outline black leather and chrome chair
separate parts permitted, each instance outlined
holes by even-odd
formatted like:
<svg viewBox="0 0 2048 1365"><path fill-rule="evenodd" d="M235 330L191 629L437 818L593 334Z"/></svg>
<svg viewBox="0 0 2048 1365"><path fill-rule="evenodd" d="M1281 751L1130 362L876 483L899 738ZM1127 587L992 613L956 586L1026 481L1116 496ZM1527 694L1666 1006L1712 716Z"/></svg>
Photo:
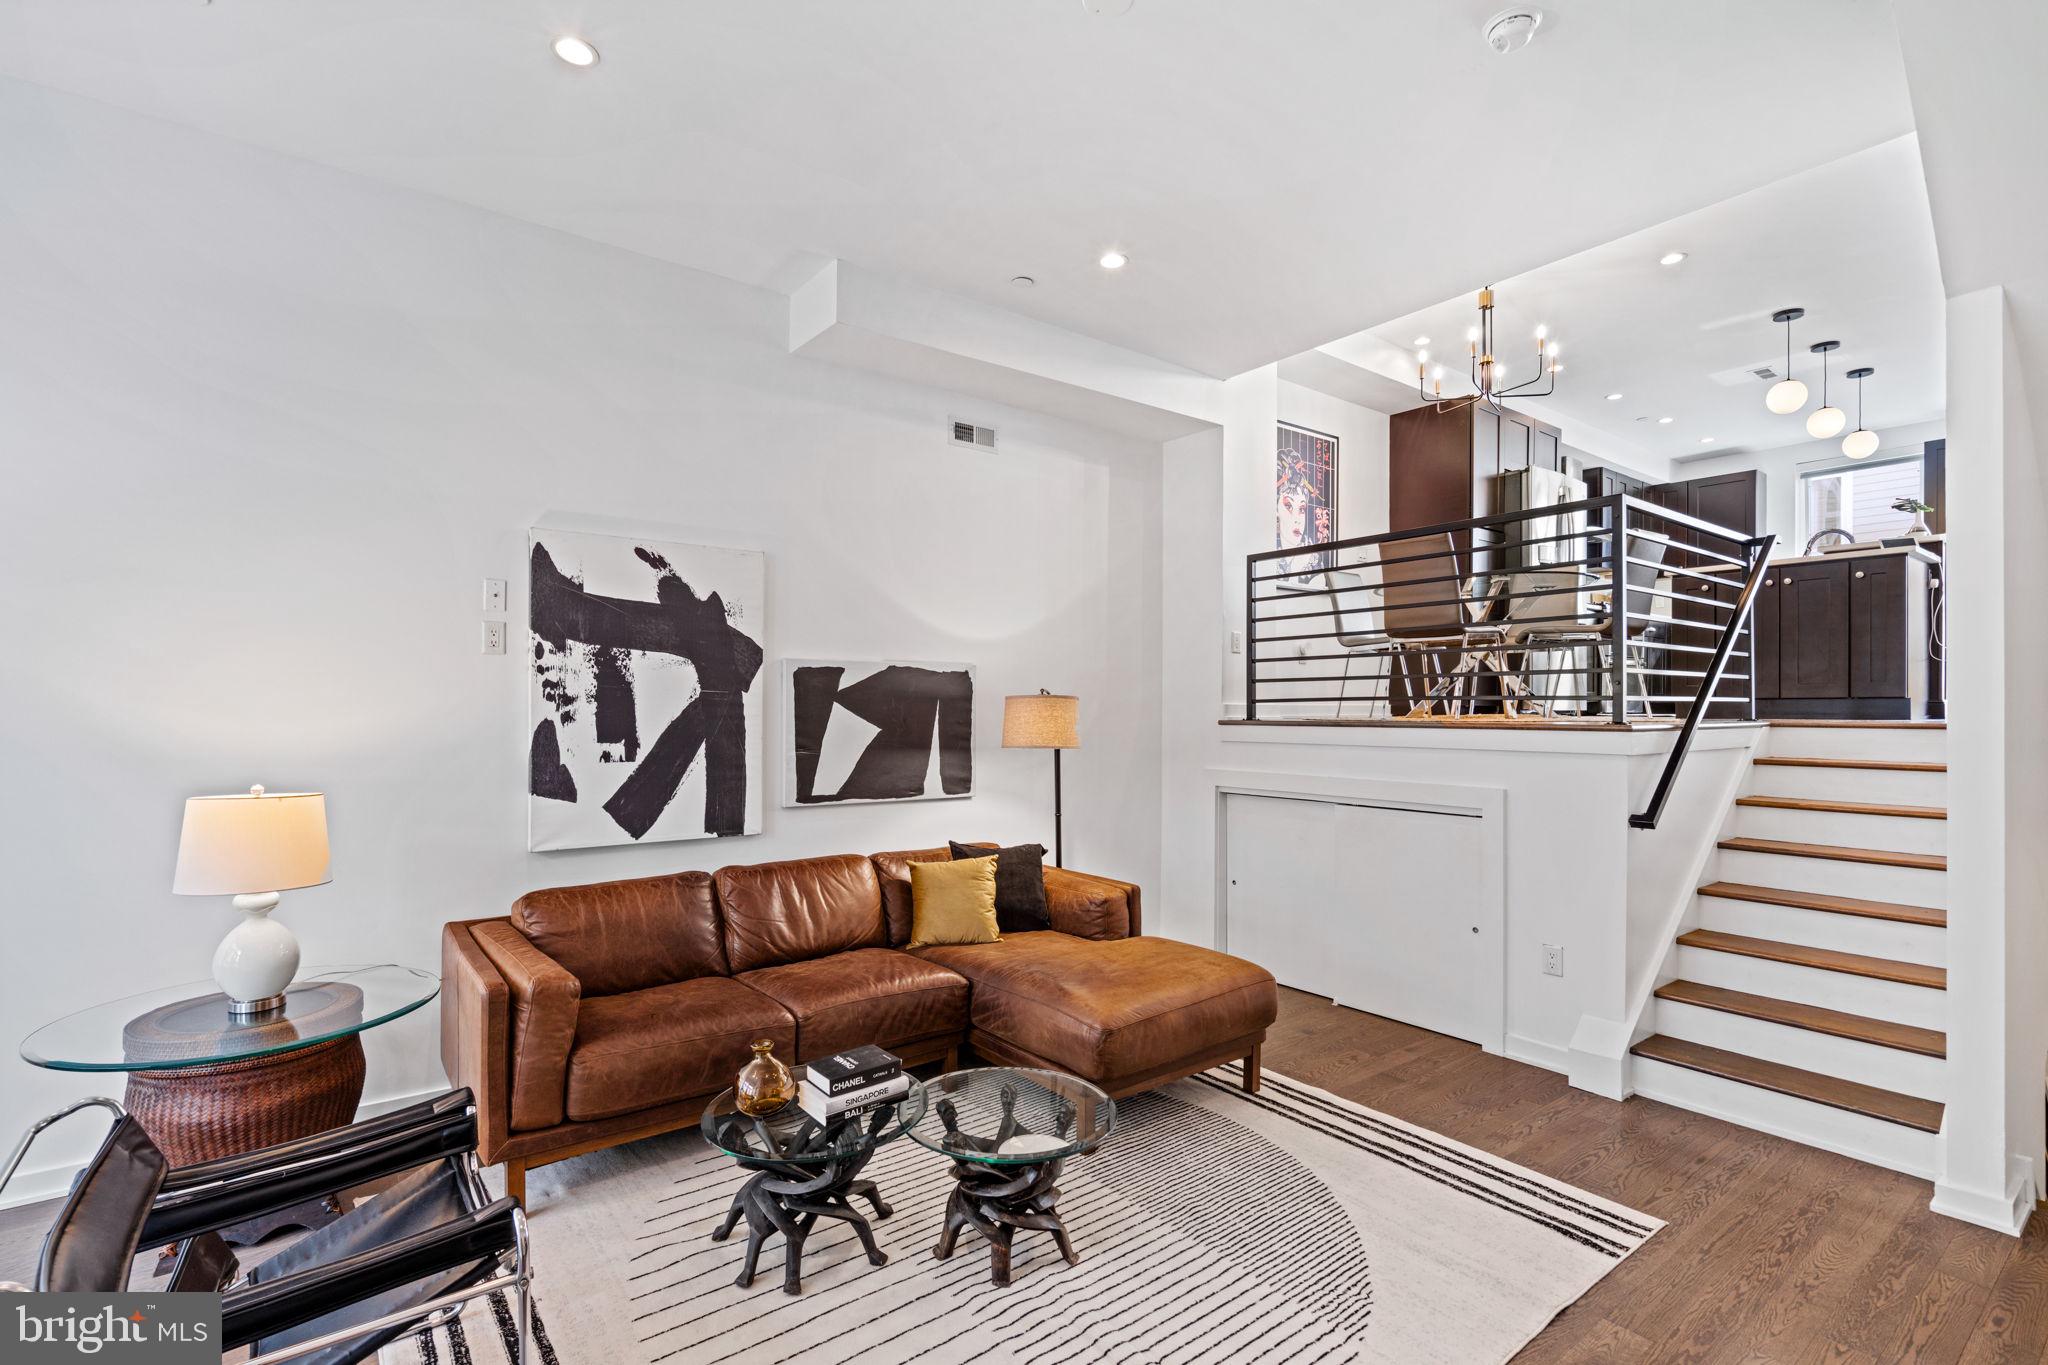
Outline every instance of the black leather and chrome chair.
<svg viewBox="0 0 2048 1365"><path fill-rule="evenodd" d="M399 1337L454 1317L468 1301L500 1293L513 1296L517 1365L525 1365L531 1332L530 1269L524 1216L516 1200L490 1197L476 1157L477 1115L472 1095L464 1088L349 1127L219 1160L172 1169L137 1121L109 1100L84 1101L114 1110L118 1120L68 1195L45 1241L33 1288L51 1292L125 1291L132 1263L141 1247L179 1243L167 1290L221 1293L223 1352L249 1348L249 1365L279 1365L286 1360L336 1365L362 1361ZM217 1230L318 1198L388 1180L339 1219L244 1268ZM36 1126L9 1163L9 1175L32 1139L60 1114Z"/></svg>

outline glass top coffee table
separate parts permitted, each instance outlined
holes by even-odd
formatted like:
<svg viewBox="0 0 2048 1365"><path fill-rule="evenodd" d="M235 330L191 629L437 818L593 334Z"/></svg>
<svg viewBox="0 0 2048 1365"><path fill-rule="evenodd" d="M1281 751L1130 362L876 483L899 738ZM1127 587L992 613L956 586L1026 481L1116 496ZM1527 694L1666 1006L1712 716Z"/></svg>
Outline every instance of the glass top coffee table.
<svg viewBox="0 0 2048 1365"><path fill-rule="evenodd" d="M990 1243L992 1283L1009 1285L1011 1244L1018 1229L1049 1231L1068 1265L1080 1260L1056 1207L1060 1191L1054 1184L1066 1159L1095 1151L1114 1128L1116 1103L1094 1085L1065 1073L1025 1068L995 1067L953 1072L928 1083L932 1101L926 1116L911 1128L913 1140L952 1159L955 1182L934 1257L950 1259L960 1230L971 1226Z"/></svg>
<svg viewBox="0 0 2048 1365"><path fill-rule="evenodd" d="M699 1125L705 1139L753 1174L740 1189L712 1240L724 1241L743 1217L750 1230L743 1267L735 1283L743 1289L753 1285L761 1245L769 1235L780 1232L785 1242L784 1292L800 1294L803 1244L819 1217L850 1223L873 1266L886 1264L888 1257L876 1244L869 1223L849 1202L857 1194L873 1207L876 1220L889 1218L894 1211L880 1196L875 1183L858 1177L879 1146L905 1135L926 1113L926 1085L913 1078L905 1098L822 1124L791 1101L773 1114L754 1118L737 1110L734 1090L724 1090L707 1105Z"/></svg>

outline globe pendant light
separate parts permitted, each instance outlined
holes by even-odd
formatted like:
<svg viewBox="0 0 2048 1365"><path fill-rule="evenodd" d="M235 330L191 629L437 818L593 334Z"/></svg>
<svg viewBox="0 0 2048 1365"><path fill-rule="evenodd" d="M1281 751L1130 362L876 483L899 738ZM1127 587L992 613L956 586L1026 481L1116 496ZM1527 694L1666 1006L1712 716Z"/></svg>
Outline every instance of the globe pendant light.
<svg viewBox="0 0 2048 1365"><path fill-rule="evenodd" d="M1858 397L1857 428L1844 437L1841 447L1845 456L1850 459L1861 460L1875 453L1879 445L1879 439L1876 433L1867 429L1863 423L1862 381L1874 373L1873 367L1858 367L1847 372L1848 377L1857 381Z"/></svg>
<svg viewBox="0 0 2048 1365"><path fill-rule="evenodd" d="M1829 439L1841 433L1848 422L1846 413L1830 404L1828 397L1828 355L1840 345L1839 341L1832 340L1813 344L1809 351L1822 355L1823 362L1823 405L1808 416L1806 428L1810 436L1816 439Z"/></svg>
<svg viewBox="0 0 2048 1365"><path fill-rule="evenodd" d="M1805 384L1791 377L1791 323L1805 316L1802 308L1787 308L1773 314L1773 321L1786 325L1786 376L1769 389L1766 396L1766 406L1773 414L1788 415L1801 409L1807 400L1808 390Z"/></svg>

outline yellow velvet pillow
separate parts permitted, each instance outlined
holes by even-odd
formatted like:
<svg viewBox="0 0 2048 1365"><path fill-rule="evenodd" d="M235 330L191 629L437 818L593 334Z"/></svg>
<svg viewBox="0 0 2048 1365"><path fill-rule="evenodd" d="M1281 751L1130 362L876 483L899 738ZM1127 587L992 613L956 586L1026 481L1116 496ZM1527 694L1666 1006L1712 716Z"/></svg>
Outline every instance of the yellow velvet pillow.
<svg viewBox="0 0 2048 1365"><path fill-rule="evenodd" d="M992 856L944 862L914 862L909 865L913 904L913 929L908 947L989 943L999 941L995 899L997 858Z"/></svg>

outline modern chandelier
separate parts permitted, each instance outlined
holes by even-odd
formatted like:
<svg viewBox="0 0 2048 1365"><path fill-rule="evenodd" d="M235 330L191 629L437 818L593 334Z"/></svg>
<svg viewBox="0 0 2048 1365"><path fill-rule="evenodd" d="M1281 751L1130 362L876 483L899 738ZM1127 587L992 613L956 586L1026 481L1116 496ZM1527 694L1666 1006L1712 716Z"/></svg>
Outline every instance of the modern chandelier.
<svg viewBox="0 0 2048 1365"><path fill-rule="evenodd" d="M1499 414L1502 400L1515 397L1545 397L1555 392L1555 374L1562 367L1556 358L1557 348L1547 340L1547 327L1540 325L1535 329L1536 349L1536 375L1517 384L1507 384L1506 364L1495 355L1494 296L1491 285L1478 292L1479 324L1468 329L1470 378L1475 394L1446 400L1442 392L1443 366L1438 365L1431 375L1426 349L1417 353L1419 396L1434 403L1437 412L1451 412L1482 402ZM1433 392L1428 384L1434 378Z"/></svg>

